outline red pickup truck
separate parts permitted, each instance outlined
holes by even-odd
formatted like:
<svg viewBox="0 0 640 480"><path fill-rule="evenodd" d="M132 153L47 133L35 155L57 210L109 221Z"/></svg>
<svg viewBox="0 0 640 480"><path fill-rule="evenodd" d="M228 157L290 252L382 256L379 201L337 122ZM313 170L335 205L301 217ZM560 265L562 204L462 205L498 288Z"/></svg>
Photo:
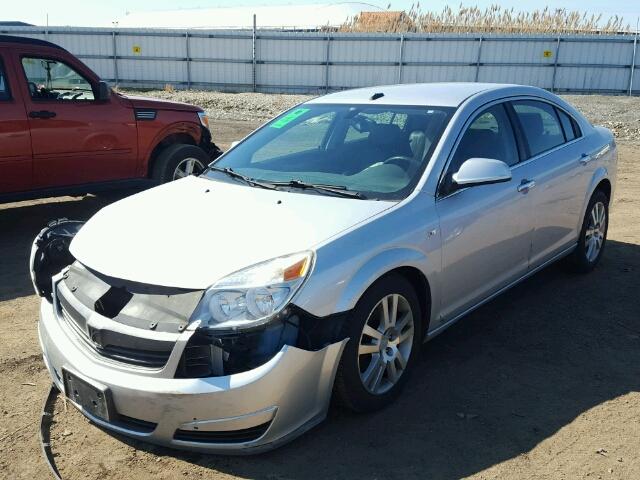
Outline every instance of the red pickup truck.
<svg viewBox="0 0 640 480"><path fill-rule="evenodd" d="M199 173L222 152L212 143L206 114L202 109L187 104L126 96L113 91L91 70L66 50L49 42L27 38L0 35L0 201L66 194L80 194L114 187L145 183L162 183L188 175Z"/></svg>

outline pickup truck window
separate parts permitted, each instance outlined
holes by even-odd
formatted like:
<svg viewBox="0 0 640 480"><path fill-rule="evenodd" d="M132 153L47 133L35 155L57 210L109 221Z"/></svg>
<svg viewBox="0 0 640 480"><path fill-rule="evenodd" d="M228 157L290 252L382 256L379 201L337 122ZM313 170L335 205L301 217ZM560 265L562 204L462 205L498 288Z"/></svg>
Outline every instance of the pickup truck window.
<svg viewBox="0 0 640 480"><path fill-rule="evenodd" d="M22 63L32 100L78 101L91 101L95 99L91 84L82 76L62 61L53 59L29 57L22 57Z"/></svg>
<svg viewBox="0 0 640 480"><path fill-rule="evenodd" d="M3 64L0 58L0 100L8 100L10 97L9 85L8 85Z"/></svg>

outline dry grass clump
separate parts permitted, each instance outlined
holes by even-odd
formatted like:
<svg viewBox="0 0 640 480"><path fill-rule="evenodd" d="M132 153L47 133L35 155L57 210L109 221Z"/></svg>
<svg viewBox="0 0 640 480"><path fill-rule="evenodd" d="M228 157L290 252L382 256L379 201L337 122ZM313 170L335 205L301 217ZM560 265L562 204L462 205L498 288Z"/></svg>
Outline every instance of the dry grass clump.
<svg viewBox="0 0 640 480"><path fill-rule="evenodd" d="M562 8L554 9L548 7L530 12L518 11L512 8L507 9L495 4L485 9L460 5L456 11L447 6L441 12L424 11L418 2L407 12L364 12L349 19L338 29L343 32L381 32L458 33L562 34L605 34L630 33L630 28L621 17L613 16L605 20L601 14L589 14L578 11L571 11Z"/></svg>

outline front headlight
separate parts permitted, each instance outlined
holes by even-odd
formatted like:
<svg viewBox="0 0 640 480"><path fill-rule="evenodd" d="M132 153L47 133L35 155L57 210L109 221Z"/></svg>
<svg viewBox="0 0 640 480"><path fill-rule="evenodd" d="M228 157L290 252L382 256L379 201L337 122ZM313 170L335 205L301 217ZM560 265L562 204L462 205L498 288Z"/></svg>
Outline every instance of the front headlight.
<svg viewBox="0 0 640 480"><path fill-rule="evenodd" d="M205 112L201 111L197 113L199 114L198 115L201 125L207 129L210 129L209 121L209 117L208 116Z"/></svg>
<svg viewBox="0 0 640 480"><path fill-rule="evenodd" d="M231 330L256 327L267 322L287 305L303 283L311 269L313 258L312 252L302 252L277 258L257 264L234 273L220 280L207 290L194 314L193 320L200 320L203 326L221 330Z"/></svg>

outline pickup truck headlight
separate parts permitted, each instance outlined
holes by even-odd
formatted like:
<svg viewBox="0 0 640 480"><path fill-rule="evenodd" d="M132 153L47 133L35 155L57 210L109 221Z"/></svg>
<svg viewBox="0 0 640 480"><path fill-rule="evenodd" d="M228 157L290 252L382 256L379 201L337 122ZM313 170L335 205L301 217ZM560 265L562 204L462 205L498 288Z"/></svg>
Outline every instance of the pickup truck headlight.
<svg viewBox="0 0 640 480"><path fill-rule="evenodd" d="M202 112L198 112L198 115L201 125L207 129L210 129L209 121L209 117L208 116L205 112L201 111Z"/></svg>
<svg viewBox="0 0 640 480"><path fill-rule="evenodd" d="M304 282L311 269L313 258L312 252L302 252L276 258L238 271L220 280L207 290L194 313L193 320L200 320L203 326L219 330L233 330L257 327L266 323L275 315L285 308Z"/></svg>

